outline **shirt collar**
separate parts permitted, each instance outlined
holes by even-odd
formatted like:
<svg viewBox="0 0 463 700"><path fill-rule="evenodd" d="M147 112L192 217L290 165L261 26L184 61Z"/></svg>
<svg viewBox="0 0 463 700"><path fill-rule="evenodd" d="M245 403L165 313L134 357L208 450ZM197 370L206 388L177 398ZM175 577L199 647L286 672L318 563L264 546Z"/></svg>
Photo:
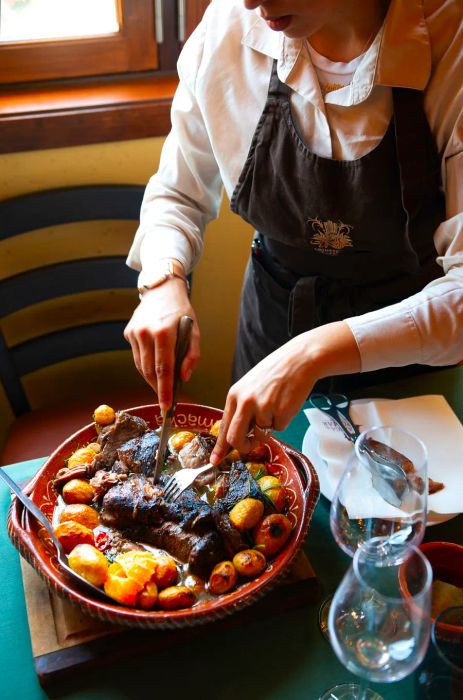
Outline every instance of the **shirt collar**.
<svg viewBox="0 0 463 700"><path fill-rule="evenodd" d="M425 88L431 74L431 52L424 14L423 0L392 0L383 27L365 55L355 74L351 85L328 94L325 98L327 102L348 106L361 102L368 97L375 84L410 88L421 90ZM314 69L301 40L290 39L269 29L265 22L256 12L255 18L242 40L243 44L268 56L278 60L277 69L280 80L290 85L292 89L313 102L319 103L320 91L313 83Z"/></svg>

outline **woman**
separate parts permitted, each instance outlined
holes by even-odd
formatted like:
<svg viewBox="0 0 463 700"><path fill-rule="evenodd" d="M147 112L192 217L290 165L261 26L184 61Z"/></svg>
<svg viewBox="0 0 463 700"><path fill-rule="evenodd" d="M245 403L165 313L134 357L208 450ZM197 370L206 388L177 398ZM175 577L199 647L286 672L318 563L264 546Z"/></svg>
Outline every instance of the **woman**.
<svg viewBox="0 0 463 700"><path fill-rule="evenodd" d="M463 171L462 7L459 0L237 0L214 0L179 59L180 84L172 105L172 131L165 142L159 170L147 187L139 229L128 262L140 270L141 301L125 331L138 369L157 392L162 408L170 406L175 335L179 315L188 314L195 319L191 346L181 369L186 380L199 361L199 331L184 279L201 254L203 227L217 214L223 182L233 210L254 226L256 234L243 288L239 331L234 364L234 383L227 398L221 430L212 459L217 464L231 445L245 452L253 443L251 428L284 430L318 380L330 377L336 389L382 378L375 371L419 365L444 366L463 359L463 193L460 185Z"/></svg>

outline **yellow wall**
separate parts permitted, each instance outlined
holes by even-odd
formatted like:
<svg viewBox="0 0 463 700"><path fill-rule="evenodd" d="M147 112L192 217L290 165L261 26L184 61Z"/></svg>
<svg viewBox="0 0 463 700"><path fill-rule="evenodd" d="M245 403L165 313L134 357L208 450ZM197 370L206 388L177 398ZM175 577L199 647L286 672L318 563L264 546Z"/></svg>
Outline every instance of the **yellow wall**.
<svg viewBox="0 0 463 700"><path fill-rule="evenodd" d="M226 395L235 337L240 287L251 240L251 229L229 211L228 201L224 201L219 219L211 224L207 230L205 251L202 259L194 274L193 291L193 303L199 317L202 335L202 357L200 366L190 382L189 391L197 402L222 407ZM145 184L157 167L163 140L159 138L4 155L0 156L0 200L43 189L73 185L108 183Z"/></svg>

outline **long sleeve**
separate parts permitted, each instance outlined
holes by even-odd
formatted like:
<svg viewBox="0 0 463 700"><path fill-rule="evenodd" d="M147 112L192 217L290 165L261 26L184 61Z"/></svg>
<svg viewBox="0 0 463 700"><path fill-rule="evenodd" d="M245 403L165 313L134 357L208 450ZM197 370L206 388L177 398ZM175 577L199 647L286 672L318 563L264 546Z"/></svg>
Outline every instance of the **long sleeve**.
<svg viewBox="0 0 463 700"><path fill-rule="evenodd" d="M158 172L150 179L145 192L141 210L140 224L128 257L129 266L139 269L143 268L143 273L149 277L150 264L161 258L168 257L177 258L189 272L201 255L205 225L218 214L222 190L220 174L200 108L195 97L195 83L202 56L203 36L205 25L204 20L187 42L178 63L180 83L173 100L171 115L172 127L163 147Z"/></svg>

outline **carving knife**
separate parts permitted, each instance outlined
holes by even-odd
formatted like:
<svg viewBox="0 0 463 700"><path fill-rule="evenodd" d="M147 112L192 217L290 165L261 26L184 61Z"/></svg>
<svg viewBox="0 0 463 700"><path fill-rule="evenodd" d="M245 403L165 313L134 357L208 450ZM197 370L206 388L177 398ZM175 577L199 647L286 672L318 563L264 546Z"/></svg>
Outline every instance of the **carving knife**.
<svg viewBox="0 0 463 700"><path fill-rule="evenodd" d="M153 473L154 481L157 482L164 464L166 452L171 426L172 420L175 414L176 406L177 392L180 381L180 368L189 346L193 319L188 316L181 316L178 326L175 350L175 359L173 381L173 390L172 403L170 407L163 415L163 421L161 431L160 440L157 452L155 468Z"/></svg>

